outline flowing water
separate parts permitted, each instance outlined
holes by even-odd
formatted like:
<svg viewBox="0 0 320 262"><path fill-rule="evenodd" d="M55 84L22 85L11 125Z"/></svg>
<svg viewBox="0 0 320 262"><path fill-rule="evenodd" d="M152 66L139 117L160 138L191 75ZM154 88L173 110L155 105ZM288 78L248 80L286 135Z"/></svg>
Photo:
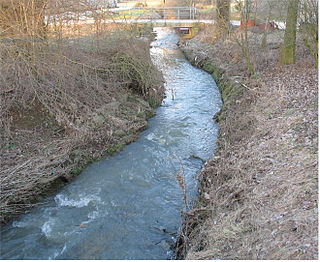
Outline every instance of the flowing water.
<svg viewBox="0 0 320 262"><path fill-rule="evenodd" d="M209 74L190 65L177 46L178 36L170 28L156 28L157 38L152 44L151 53L154 62L163 73L166 81L167 97L157 111L157 115L149 120L149 127L137 141L125 147L123 151L109 158L91 165L87 168L75 179L54 196L47 198L43 204L1 230L1 259L168 259L173 255L170 246L175 240L177 232L181 224L181 211L185 209L184 196L176 177L178 172L185 177L188 200L196 195L196 177L203 165L203 160L207 160L213 153L218 130L212 116L219 111L221 104L220 94L215 83Z"/></svg>

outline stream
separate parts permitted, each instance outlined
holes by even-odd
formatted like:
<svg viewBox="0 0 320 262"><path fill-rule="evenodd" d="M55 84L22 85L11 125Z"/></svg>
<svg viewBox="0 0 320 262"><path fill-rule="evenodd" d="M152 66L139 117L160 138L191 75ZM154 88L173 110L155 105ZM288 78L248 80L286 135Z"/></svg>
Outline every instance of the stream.
<svg viewBox="0 0 320 262"><path fill-rule="evenodd" d="M69 184L53 196L46 198L42 204L5 227L1 229L1 259L171 259L174 252L169 248L174 244L182 221L181 212L190 206L197 193L197 175L207 160L213 155L218 132L218 127L212 118L222 105L219 91L212 77L207 73L192 66L186 59L177 46L179 38L172 28L155 28L157 36L150 50L153 61L164 74L167 97L157 111L155 116L149 120L149 128L140 134L140 138L113 156L90 165ZM188 203L184 202L184 194L177 179L177 174L185 180Z"/></svg>

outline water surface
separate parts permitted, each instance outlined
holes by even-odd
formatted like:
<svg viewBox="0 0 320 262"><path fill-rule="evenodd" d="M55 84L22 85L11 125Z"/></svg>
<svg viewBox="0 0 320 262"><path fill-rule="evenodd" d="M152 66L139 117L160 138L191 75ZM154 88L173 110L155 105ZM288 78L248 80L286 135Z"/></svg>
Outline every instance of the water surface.
<svg viewBox="0 0 320 262"><path fill-rule="evenodd" d="M207 160L213 153L218 130L212 116L219 111L221 104L220 94L215 83L209 74L190 65L177 47L178 37L171 28L156 28L157 38L152 44L151 53L154 62L163 73L166 81L167 97L157 111L156 116L149 120L149 127L137 141L125 147L123 151L109 158L91 165L87 168L73 181L55 195L46 199L44 204L2 229L1 236L1 259L166 259L171 257L170 244L174 243L181 221L181 211L185 208L182 191L176 179L177 172L183 172L187 185L188 199L192 198L196 191L196 176L204 164L202 160Z"/></svg>

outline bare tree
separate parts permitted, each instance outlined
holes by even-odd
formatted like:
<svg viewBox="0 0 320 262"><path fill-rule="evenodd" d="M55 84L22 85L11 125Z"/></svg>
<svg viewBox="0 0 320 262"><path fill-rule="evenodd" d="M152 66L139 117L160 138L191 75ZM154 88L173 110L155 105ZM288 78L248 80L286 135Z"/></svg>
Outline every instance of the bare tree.
<svg viewBox="0 0 320 262"><path fill-rule="evenodd" d="M257 17L258 17L264 22L263 35L261 41L261 46L262 48L266 48L267 44L267 37L270 31L272 25L270 24L272 20L276 17L278 18L283 17L283 13L284 7L283 9L284 4L283 1L275 0L269 0L267 1L263 0L259 0L257 6Z"/></svg>
<svg viewBox="0 0 320 262"><path fill-rule="evenodd" d="M284 40L282 47L280 61L283 64L291 64L295 62L296 37L297 27L298 12L299 6L299 0L290 0L288 3L288 7L286 23L286 28Z"/></svg>
<svg viewBox="0 0 320 262"><path fill-rule="evenodd" d="M300 15L299 19L300 25L300 31L302 35L304 43L309 50L310 52L313 56L317 65L318 65L318 0L304 0L301 4Z"/></svg>
<svg viewBox="0 0 320 262"><path fill-rule="evenodd" d="M216 0L216 23L219 36L223 38L226 38L229 33L230 25L230 0Z"/></svg>
<svg viewBox="0 0 320 262"><path fill-rule="evenodd" d="M269 23L272 11L272 3L270 2L268 2L268 15L265 21L265 26L262 39L261 42L261 47L264 48L267 46L267 37L269 30Z"/></svg>
<svg viewBox="0 0 320 262"><path fill-rule="evenodd" d="M244 2L240 1L238 1L237 9L240 11L241 17L241 21L243 21L243 27L238 33L233 35L233 37L236 42L240 48L242 54L245 59L249 75L255 75L255 66L250 50L250 44L248 30L248 23L249 19L252 15L254 12L254 2L251 0L245 0Z"/></svg>

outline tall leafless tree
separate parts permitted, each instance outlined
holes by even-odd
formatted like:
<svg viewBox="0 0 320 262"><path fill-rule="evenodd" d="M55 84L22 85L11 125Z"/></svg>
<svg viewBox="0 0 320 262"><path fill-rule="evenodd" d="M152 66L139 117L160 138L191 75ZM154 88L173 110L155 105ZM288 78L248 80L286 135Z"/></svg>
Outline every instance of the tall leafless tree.
<svg viewBox="0 0 320 262"><path fill-rule="evenodd" d="M223 38L227 37L230 27L230 0L216 0L216 23L219 36Z"/></svg>
<svg viewBox="0 0 320 262"><path fill-rule="evenodd" d="M280 61L283 64L291 64L295 62L296 37L297 28L297 24L299 5L299 0L289 0L288 3L288 7L286 23L286 28L284 40L282 47Z"/></svg>
<svg viewBox="0 0 320 262"><path fill-rule="evenodd" d="M316 65L318 65L318 22L319 18L318 17L318 0L304 0L301 4L300 14L299 18L299 22L300 24L299 29L302 35L303 39L304 42L306 46L315 59Z"/></svg>

